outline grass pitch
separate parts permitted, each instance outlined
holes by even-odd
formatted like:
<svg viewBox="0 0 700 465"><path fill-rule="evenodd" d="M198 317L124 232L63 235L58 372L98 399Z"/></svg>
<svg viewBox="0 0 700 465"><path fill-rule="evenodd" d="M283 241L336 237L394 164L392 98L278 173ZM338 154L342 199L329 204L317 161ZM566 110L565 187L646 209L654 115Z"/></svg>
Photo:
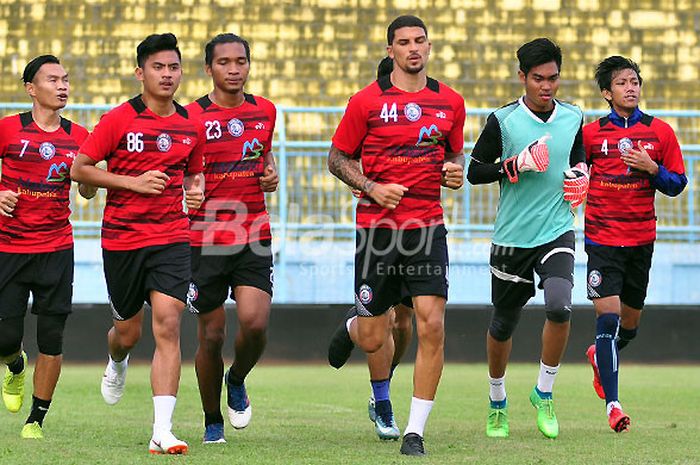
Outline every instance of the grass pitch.
<svg viewBox="0 0 700 465"><path fill-rule="evenodd" d="M534 410L529 406L528 395L537 378L537 364L509 366L507 381L511 437L504 440L489 439L484 435L488 396L485 365L447 365L425 434L428 457L421 459L399 456L399 442L379 442L367 417L366 402L370 391L366 366L352 365L337 371L325 366L258 366L246 381L253 408L253 420L247 429L236 432L227 424L225 445L201 445L203 420L193 367L184 366L173 431L190 445L190 454L182 457L148 456L148 443L151 434L152 410L148 366L131 365L124 398L114 407L103 403L99 390L102 366L66 365L50 411L44 424L45 441L21 440L18 435L32 403L29 392L19 415L0 410L0 464L89 464L94 465L174 463L191 464L396 464L411 463L434 464L587 464L643 465L654 464L700 464L698 437L700 430L700 366L624 366L621 375L621 396L626 411L632 418L631 431L615 435L608 426L603 404L591 388L591 371L588 365L564 364L557 381L554 394L561 433L557 440L547 440L537 430ZM399 366L392 384L392 399L400 428L405 426L410 402L412 366Z"/></svg>

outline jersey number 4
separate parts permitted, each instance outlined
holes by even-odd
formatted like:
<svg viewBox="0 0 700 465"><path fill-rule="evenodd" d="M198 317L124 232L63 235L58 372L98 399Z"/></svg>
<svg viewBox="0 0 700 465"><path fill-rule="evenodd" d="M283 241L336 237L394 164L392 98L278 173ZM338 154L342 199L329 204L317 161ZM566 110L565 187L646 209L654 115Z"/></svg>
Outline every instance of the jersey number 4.
<svg viewBox="0 0 700 465"><path fill-rule="evenodd" d="M393 103L389 109L388 103L384 103L382 109L380 113L380 118L387 124L391 118L394 122L398 122L398 117L397 104Z"/></svg>

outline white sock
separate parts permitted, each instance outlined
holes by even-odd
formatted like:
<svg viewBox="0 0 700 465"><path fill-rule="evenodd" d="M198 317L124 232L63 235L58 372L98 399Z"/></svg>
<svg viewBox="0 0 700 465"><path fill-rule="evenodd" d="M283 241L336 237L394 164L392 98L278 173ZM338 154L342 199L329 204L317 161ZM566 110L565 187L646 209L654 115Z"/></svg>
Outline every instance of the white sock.
<svg viewBox="0 0 700 465"><path fill-rule="evenodd" d="M620 405L619 401L613 401L609 403L608 403L606 407L607 415L609 416L613 408L617 408L621 410L622 410L621 403Z"/></svg>
<svg viewBox="0 0 700 465"><path fill-rule="evenodd" d="M349 334L350 332L350 327L352 323L356 318L357 320L357 316L354 316L346 320L346 328L348 332Z"/></svg>
<svg viewBox="0 0 700 465"><path fill-rule="evenodd" d="M432 408L434 401L416 398L417 397L412 397L408 423L403 434L415 433L422 437L424 432L425 425Z"/></svg>
<svg viewBox="0 0 700 465"><path fill-rule="evenodd" d="M505 375L500 378L493 378L489 376L489 387L490 385L489 396L490 400L495 402L502 401L506 399L505 379Z"/></svg>
<svg viewBox="0 0 700 465"><path fill-rule="evenodd" d="M553 389L553 385L560 366L560 365L554 366L556 367L549 366L541 362L540 365L540 369L537 384L537 388L540 392L547 393L551 393Z"/></svg>
<svg viewBox="0 0 700 465"><path fill-rule="evenodd" d="M111 356L110 354L109 356L109 362L111 369L120 374L122 374L127 369L128 365L129 356L127 353L127 355L124 359L124 360L118 362L113 360Z"/></svg>
<svg viewBox="0 0 700 465"><path fill-rule="evenodd" d="M153 434L154 438L159 438L161 434L170 432L172 428L172 417L176 403L176 396L162 395L160 396L153 396L154 412L154 417Z"/></svg>

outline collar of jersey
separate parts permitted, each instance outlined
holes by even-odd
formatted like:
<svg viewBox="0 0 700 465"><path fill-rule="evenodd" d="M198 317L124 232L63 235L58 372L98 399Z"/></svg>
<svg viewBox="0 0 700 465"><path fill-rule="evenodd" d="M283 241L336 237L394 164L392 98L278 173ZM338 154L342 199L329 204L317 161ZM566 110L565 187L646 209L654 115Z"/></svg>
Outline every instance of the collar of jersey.
<svg viewBox="0 0 700 465"><path fill-rule="evenodd" d="M551 123L555 120L558 110L559 105L556 99L552 99L554 106L552 113L549 117L546 122L541 119L536 115L528 107L525 102L525 96L523 96L519 99L519 103L524 110L530 117L536 121L541 124L547 124Z"/></svg>
<svg viewBox="0 0 700 465"><path fill-rule="evenodd" d="M616 113L614 108L608 116L609 121L616 126L623 128L628 127L628 128L642 120L643 114L639 108L637 107L629 118L625 119L625 118ZM627 125L624 125L626 121Z"/></svg>

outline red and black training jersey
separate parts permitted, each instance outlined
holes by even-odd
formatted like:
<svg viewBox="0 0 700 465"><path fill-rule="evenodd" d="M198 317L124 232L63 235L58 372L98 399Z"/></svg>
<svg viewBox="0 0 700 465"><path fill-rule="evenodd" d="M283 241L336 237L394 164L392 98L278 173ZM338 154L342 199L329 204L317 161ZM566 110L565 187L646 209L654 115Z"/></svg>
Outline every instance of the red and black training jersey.
<svg viewBox="0 0 700 465"><path fill-rule="evenodd" d="M162 117L149 110L139 95L106 113L79 151L96 161L106 160L109 172L121 175L136 177L150 170L157 170L166 173L170 178L164 191L158 195L146 195L126 190L109 190L102 224L102 247L107 250L131 250L156 245L162 245L179 242L189 242L189 221L183 210L183 176L200 173L203 169L204 131L198 121L190 116L185 108L175 102L176 112L167 117Z"/></svg>
<svg viewBox="0 0 700 465"><path fill-rule="evenodd" d="M60 118L60 127L52 132L43 131L34 121L30 112L6 117L0 120L0 157L2 161L2 175L0 179L0 190L10 190L20 194L12 217L0 216L0 252L13 253L46 253L68 249L73 246L72 228L69 220L70 212L69 203L70 185L70 169L80 146L88 135L88 130L64 118Z"/></svg>
<svg viewBox="0 0 700 465"><path fill-rule="evenodd" d="M363 172L370 180L383 184L396 183L408 188L395 210L383 209L367 195L363 195L357 207L357 226L362 228L377 227L396 229L412 229L443 223L443 213L440 201L441 171L445 158L445 153L461 153L463 148L463 128L465 117L464 100L456 91L432 78L428 78L427 86L419 92L412 93L403 91L393 86L388 75L376 81L351 97L344 115L332 139L333 146L346 153L360 156Z"/></svg>
<svg viewBox="0 0 700 465"><path fill-rule="evenodd" d="M640 140L652 159L660 166L660 174L670 172L683 175L685 171L680 148L673 129L663 121L640 112L641 120L627 128L611 123L610 117L605 117L586 125L583 132L587 161L590 166L590 184L585 211L585 235L587 241L606 246L636 246L652 243L656 238L656 220L654 203L657 181L647 173L629 169L620 159L621 153L632 148L637 149Z"/></svg>
<svg viewBox="0 0 700 465"><path fill-rule="evenodd" d="M204 96L186 107L189 113L204 125L206 138L204 155L206 160L205 172L205 200L199 210L190 210L191 228L191 245L196 246L212 245L223 246L244 244L271 238L269 217L265 204L265 198L259 182L264 170L264 157L271 149L276 117L276 108L270 101L258 96L244 94L244 103L236 108L223 108L212 102L208 96Z"/></svg>

